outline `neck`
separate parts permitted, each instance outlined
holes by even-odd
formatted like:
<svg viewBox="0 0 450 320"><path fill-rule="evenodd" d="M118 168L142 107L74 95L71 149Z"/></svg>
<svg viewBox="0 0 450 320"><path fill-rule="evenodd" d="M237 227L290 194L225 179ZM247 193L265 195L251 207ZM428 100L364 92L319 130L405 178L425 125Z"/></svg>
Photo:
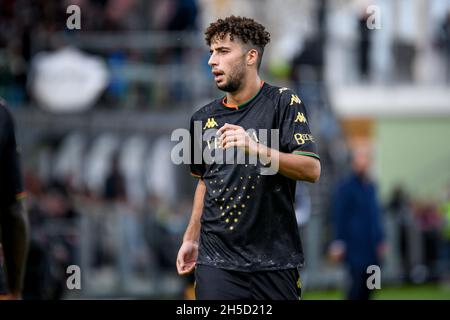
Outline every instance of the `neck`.
<svg viewBox="0 0 450 320"><path fill-rule="evenodd" d="M356 171L354 172L356 176L360 181L365 182L369 180L369 177L367 172L360 172Z"/></svg>
<svg viewBox="0 0 450 320"><path fill-rule="evenodd" d="M234 92L227 92L226 96L228 104L239 105L247 101L256 95L260 89L261 85L261 80L258 74L254 77L250 77L253 79L250 81L243 80L244 86L238 90Z"/></svg>

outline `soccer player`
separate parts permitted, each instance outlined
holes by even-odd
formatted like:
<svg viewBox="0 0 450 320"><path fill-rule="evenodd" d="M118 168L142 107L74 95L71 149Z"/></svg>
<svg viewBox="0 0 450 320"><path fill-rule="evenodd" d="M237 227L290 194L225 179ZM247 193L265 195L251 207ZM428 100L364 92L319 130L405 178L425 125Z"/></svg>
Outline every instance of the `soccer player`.
<svg viewBox="0 0 450 320"><path fill-rule="evenodd" d="M310 132L305 105L291 89L273 86L261 80L258 73L265 45L270 41L270 35L263 26L250 18L231 16L211 23L204 34L211 53L209 61L217 88L226 92L225 97L211 102L196 112L191 118L191 138L195 132L196 123L201 122L202 135L213 129L217 132L216 139L193 139L191 153L214 148L217 155L230 149L243 152L246 157L255 156L260 160L256 163L235 164L201 161L191 164L191 174L199 178L194 197L192 215L177 256L177 270L181 276L195 271L195 293L197 299L300 299L301 285L298 268L302 266L304 258L295 216L294 201L296 179L315 183L319 178L321 169L314 139ZM278 130L278 148L269 147L274 143L268 141L264 143L257 134L249 134L250 129ZM267 168L278 163L278 171L274 174L262 174L262 168Z"/></svg>
<svg viewBox="0 0 450 320"><path fill-rule="evenodd" d="M0 98L0 239L3 250L6 288L1 288L1 280L0 283L0 299L20 299L23 283L28 245L28 224L25 207L23 202L24 194L15 137L13 120L4 103ZM0 278L2 275L1 268L0 270Z"/></svg>

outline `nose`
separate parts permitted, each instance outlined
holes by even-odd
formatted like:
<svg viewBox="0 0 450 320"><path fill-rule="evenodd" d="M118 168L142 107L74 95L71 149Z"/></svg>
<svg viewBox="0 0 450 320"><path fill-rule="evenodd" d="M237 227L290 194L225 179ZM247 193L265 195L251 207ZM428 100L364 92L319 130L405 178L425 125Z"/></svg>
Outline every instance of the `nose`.
<svg viewBox="0 0 450 320"><path fill-rule="evenodd" d="M217 66L218 62L217 64L217 59L215 54L213 53L212 53L208 61L208 65L214 67L212 66Z"/></svg>

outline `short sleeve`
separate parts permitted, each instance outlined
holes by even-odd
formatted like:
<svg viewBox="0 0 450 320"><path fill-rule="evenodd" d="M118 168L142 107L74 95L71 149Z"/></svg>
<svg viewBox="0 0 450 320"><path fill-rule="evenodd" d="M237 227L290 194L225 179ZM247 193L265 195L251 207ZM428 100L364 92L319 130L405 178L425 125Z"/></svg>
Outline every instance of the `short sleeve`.
<svg viewBox="0 0 450 320"><path fill-rule="evenodd" d="M190 171L191 175L197 178L201 178L205 172L205 164L203 160L202 143L202 130L201 121L197 120L197 122L193 116L190 121L190 136L191 140L190 145Z"/></svg>
<svg viewBox="0 0 450 320"><path fill-rule="evenodd" d="M313 157L320 160L315 139L310 130L307 110L303 101L292 90L285 88L280 88L279 90L280 98L278 108L279 115L280 143L280 151L290 153Z"/></svg>

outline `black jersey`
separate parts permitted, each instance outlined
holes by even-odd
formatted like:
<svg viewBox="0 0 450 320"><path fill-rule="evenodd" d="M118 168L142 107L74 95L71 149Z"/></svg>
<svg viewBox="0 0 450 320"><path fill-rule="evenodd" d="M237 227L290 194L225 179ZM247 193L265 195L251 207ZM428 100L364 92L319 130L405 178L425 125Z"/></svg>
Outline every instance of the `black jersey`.
<svg viewBox="0 0 450 320"><path fill-rule="evenodd" d="M0 207L4 207L8 206L24 196L21 174L14 130L14 126L12 118L4 103L0 100Z"/></svg>
<svg viewBox="0 0 450 320"><path fill-rule="evenodd" d="M247 130L255 130L253 136L265 144L275 147L269 133L265 142L261 135L262 129L279 131L276 142L280 151L318 158L315 142L308 125L308 118L305 106L298 96L290 89L277 87L264 83L258 93L243 105L235 106L226 105L225 98L213 101L196 112L191 119L191 136L194 137L191 147L191 174L204 180L206 187L203 212L201 219L201 228L197 263L226 269L242 271L256 271L284 269L298 267L303 264L303 253L294 210L295 181L279 173L268 175L263 173L261 163L218 163L202 158L198 162L198 152L210 149L217 145L213 138L205 137L207 131L216 131L226 123L238 125ZM199 130L194 126L201 121L202 138L198 137ZM197 158L193 155L197 151Z"/></svg>

